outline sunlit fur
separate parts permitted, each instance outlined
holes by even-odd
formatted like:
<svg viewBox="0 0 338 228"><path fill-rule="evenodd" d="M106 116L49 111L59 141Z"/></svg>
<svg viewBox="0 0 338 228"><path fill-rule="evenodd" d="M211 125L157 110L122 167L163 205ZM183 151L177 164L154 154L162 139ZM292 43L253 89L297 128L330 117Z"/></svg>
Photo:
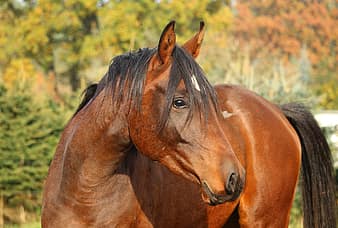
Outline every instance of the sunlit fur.
<svg viewBox="0 0 338 228"><path fill-rule="evenodd" d="M108 71L101 81L88 87L79 108L63 131L46 179L42 204L42 227L199 227L203 228L238 227L287 227L300 169L302 163L304 206L304 225L311 227L335 227L335 201L330 152L325 138L310 112L300 105L286 105L279 107L252 92L237 86L219 85L212 88L192 56L197 57L204 33L204 24L200 23L200 31L180 48L176 44L173 20L164 29L157 49L143 49L115 57L109 67ZM190 109L171 109L172 102L176 92L184 89ZM239 174L236 191L223 200L233 171ZM160 139L155 129L156 124L163 130ZM191 120L189 126L184 129L184 119ZM208 125L202 126L198 114ZM233 114L224 116L219 110Z"/></svg>

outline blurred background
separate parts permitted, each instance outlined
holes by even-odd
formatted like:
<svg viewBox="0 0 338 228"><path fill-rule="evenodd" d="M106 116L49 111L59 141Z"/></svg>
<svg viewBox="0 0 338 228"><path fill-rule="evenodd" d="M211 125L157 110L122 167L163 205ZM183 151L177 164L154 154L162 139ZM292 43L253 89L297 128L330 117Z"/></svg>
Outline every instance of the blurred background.
<svg viewBox="0 0 338 228"><path fill-rule="evenodd" d="M334 0L191 0L187 1L169 0L140 0L136 1L120 0L0 0L0 227L40 227L39 222L42 189L44 180L61 131L79 104L81 93L88 84L99 80L107 70L111 59L116 55L143 47L155 47L164 26L171 20L177 20L176 30L178 37L178 42L182 44L199 29L199 21L204 20L206 24L206 33L200 56L196 59L202 66L212 83L227 83L240 84L277 103L284 103L292 101L303 102L311 108L326 134L331 146L337 173L338 163L338 101L337 39L338 35L338 3ZM300 198L297 194L289 227L301 227L302 213L300 207Z"/></svg>

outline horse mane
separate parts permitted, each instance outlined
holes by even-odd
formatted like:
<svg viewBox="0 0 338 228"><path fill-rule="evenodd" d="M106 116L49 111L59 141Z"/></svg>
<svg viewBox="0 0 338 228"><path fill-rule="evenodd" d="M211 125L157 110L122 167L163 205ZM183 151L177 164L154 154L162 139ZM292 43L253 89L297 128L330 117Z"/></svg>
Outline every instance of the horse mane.
<svg viewBox="0 0 338 228"><path fill-rule="evenodd" d="M140 111L146 73L150 60L157 50L155 49L144 48L134 52L130 52L114 57L105 76L101 79L99 83L93 84L87 87L83 92L84 96L74 115L74 116L81 110L105 88L110 88L106 90L113 95L113 103L119 107L123 100L131 101L131 108L135 108L136 111ZM183 80L189 98L190 108L190 112L187 122L192 118L192 112L196 107L207 119L208 108L210 101L218 112L218 104L216 94L213 88L205 76L203 71L190 54L186 52L183 48L176 46L172 55L173 60L166 94L165 106L159 124L161 130L167 122L171 108L171 104L180 81ZM193 76L196 80L199 88L197 91L193 81Z"/></svg>
<svg viewBox="0 0 338 228"><path fill-rule="evenodd" d="M94 83L94 84L89 85L82 93L83 98L81 102L73 116L74 116L89 102L94 96L96 92L98 83Z"/></svg>

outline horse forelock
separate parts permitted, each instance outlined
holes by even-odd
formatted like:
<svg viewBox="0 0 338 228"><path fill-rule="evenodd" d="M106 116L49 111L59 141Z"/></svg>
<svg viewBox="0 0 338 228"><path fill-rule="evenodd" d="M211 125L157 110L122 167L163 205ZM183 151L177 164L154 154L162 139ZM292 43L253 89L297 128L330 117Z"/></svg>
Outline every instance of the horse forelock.
<svg viewBox="0 0 338 228"><path fill-rule="evenodd" d="M159 127L160 131L166 124L168 120L170 111L172 106L172 101L175 95L176 90L182 80L183 81L187 92L190 106L190 112L187 121L188 122L191 120L194 109L195 110L200 113L201 117L207 118L210 105L214 107L217 112L218 110L218 103L216 93L212 85L210 84L201 68L190 54L186 52L183 48L176 46L176 47L173 53L173 60L171 69L169 79L166 96L166 103L162 115Z"/></svg>
<svg viewBox="0 0 338 228"><path fill-rule="evenodd" d="M156 53L157 49L152 49L144 48L137 51L126 53L113 58L109 67L108 71L98 84L90 85L85 91L85 95L75 115L87 104L99 94L103 89L108 88L106 91L113 95L113 103L118 106L123 102L127 101L132 109L136 111L140 111L146 75L149 63L154 54ZM196 109L207 118L208 108L211 102L217 111L217 101L216 94L213 88L206 78L202 69L195 61L191 55L186 52L183 48L176 46L172 55L173 59L168 81L165 106L159 122L159 130L164 127L168 120L172 102L177 88L180 82L183 81L188 95L191 110L187 122L192 118L192 110Z"/></svg>

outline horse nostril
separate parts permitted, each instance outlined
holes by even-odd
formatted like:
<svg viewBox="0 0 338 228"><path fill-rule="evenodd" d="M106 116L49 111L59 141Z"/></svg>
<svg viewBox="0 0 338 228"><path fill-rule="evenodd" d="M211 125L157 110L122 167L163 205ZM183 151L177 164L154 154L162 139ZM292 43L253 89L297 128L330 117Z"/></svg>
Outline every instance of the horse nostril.
<svg viewBox="0 0 338 228"><path fill-rule="evenodd" d="M234 194L236 191L237 184L238 180L238 175L235 173L231 173L229 176L226 186L226 193L230 195L230 194Z"/></svg>

